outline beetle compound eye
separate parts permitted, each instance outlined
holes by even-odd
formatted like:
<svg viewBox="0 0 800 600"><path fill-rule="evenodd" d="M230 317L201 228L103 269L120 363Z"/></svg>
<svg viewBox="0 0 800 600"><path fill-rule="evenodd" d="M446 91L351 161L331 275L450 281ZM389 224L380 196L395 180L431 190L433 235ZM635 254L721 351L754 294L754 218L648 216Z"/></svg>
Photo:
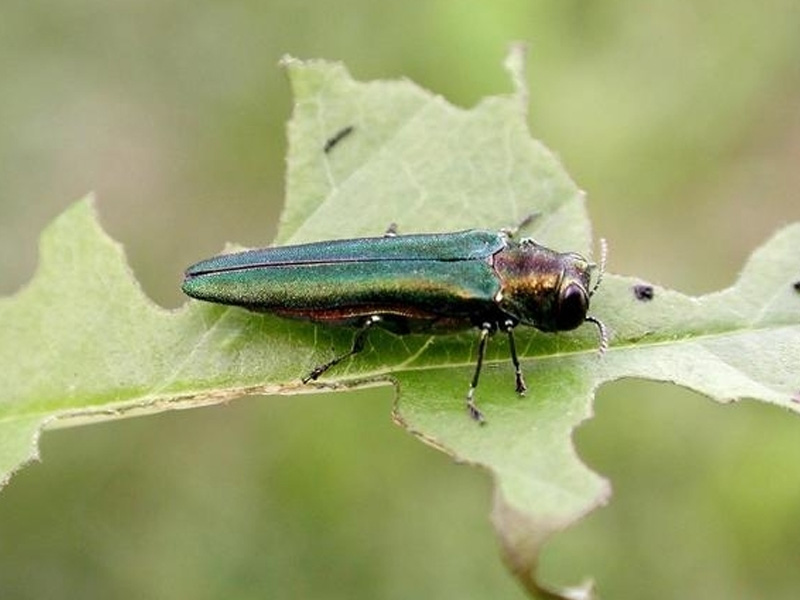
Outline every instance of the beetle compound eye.
<svg viewBox="0 0 800 600"><path fill-rule="evenodd" d="M588 308L588 298L586 292L583 287L576 283L571 283L562 291L559 300L556 321L557 329L562 331L575 329L584 322Z"/></svg>

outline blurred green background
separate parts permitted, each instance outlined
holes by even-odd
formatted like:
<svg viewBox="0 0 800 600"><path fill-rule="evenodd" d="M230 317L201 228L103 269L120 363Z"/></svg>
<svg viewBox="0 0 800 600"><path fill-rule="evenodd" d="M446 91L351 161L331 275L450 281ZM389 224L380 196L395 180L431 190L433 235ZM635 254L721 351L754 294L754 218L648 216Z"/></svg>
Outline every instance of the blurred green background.
<svg viewBox="0 0 800 600"><path fill-rule="evenodd" d="M177 284L184 265L219 250L227 240L254 247L272 239L282 202L286 121L292 112L288 84L276 63L282 54L343 60L358 79L407 77L465 107L487 95L511 90L501 62L511 39L530 42L531 132L561 156L569 172L587 192L596 233L610 239L610 268L695 294L730 285L746 256L779 226L800 218L800 5L794 0L525 1L413 0L404 2L208 1L2 0L0 21L0 294L14 293L35 270L38 232L74 200L94 190L106 230L124 243L136 274L155 301L172 308L183 302ZM0 597L4 598L523 598L501 564L487 517L492 487L487 477L423 446L389 422L391 392L382 389L347 395L245 399L226 406L51 432L41 439L42 461L17 474L0 496ZM541 572L550 582L575 583L591 573L605 598L797 598L800 573L800 420L791 415L749 402L723 408L687 391L646 382L620 382L600 390L595 419L576 432L577 446L588 464L613 481L614 501L553 542L545 553Z"/></svg>

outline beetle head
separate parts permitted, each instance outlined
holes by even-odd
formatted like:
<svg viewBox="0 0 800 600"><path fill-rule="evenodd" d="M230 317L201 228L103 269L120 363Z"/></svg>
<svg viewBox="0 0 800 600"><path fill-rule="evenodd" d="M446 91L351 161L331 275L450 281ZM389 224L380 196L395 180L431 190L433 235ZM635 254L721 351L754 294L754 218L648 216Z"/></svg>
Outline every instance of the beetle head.
<svg viewBox="0 0 800 600"><path fill-rule="evenodd" d="M592 274L598 266L588 262L582 255L575 253L559 253L529 240L524 240L518 244L510 243L494 256L494 267L501 281L501 288L496 297L498 308L520 322L546 332L573 330L586 321L593 323L598 329L600 337L600 352L604 352L607 346L607 334L605 326L595 317L587 316L590 299L600 283L604 271L606 251L605 240L601 241L601 261L598 275L592 287L591 282Z"/></svg>

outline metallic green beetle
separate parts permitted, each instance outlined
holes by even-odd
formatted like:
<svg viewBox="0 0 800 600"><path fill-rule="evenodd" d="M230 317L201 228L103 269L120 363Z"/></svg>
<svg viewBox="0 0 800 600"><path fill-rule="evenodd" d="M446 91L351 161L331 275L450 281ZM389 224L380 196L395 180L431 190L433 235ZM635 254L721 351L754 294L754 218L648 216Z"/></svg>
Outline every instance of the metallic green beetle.
<svg viewBox="0 0 800 600"><path fill-rule="evenodd" d="M450 233L398 235L391 230L382 237L347 239L260 249L218 256L188 267L182 287L187 295L201 300L334 325L346 325L358 327L350 350L311 371L302 382L312 381L343 360L362 351L370 327L380 326L396 334L419 333L444 333L474 327L480 330L477 364L465 401L470 415L479 422L485 421L474 400L489 334L501 329L508 334L511 358L516 371L516 391L522 395L526 387L514 344L513 329L521 323L548 332L573 330L586 321L598 326L601 353L607 346L606 327L597 319L588 315L589 301L602 279L605 245L598 278L593 287L590 282L594 266L578 253L559 253L527 239L516 242L512 231L473 229Z"/></svg>

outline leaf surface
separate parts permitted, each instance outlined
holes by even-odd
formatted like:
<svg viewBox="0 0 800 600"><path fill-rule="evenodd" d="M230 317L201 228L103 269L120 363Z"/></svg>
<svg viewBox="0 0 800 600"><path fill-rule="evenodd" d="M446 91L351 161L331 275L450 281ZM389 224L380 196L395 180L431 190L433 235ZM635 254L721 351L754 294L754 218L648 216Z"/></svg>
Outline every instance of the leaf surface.
<svg viewBox="0 0 800 600"><path fill-rule="evenodd" d="M424 441L491 472L496 484L493 517L508 564L534 596L550 597L533 579L541 546L551 536L608 499L610 486L578 460L572 442L572 431L590 415L593 393L602 383L628 376L678 383L721 401L750 397L797 411L800 381L800 295L792 285L799 278L800 223L785 228L752 256L735 286L697 299L655 286L651 300L638 299L633 290L642 281L608 274L593 301L591 313L604 321L612 336L608 353L599 357L597 333L590 325L564 335L518 330L517 342L530 389L523 399L514 394L513 373L503 335L492 341L476 398L490 422L482 428L466 417L463 401L474 368L477 334L398 337L382 331L372 332L365 352L327 374L321 388L378 381L397 385L396 420ZM310 369L349 347L352 332L191 301L175 312L160 308L145 297L129 270L121 248L100 229L90 198L73 206L41 235L39 269L30 283L14 297L0 299L0 360L5 366L0 402L0 476L4 479L34 457L41 428L222 402L247 393L296 393L310 390L298 382ZM490 98L465 111L407 81L355 82L341 64L284 59L297 102L289 128L287 199L277 242L281 244L379 234L393 221L404 232L450 231L464 228L513 226L532 211L540 214L528 233L549 247L591 255L592 237L583 195L551 152L530 137L526 122L527 93L518 49L507 61L515 92ZM586 597L588 590L561 590L562 597Z"/></svg>

